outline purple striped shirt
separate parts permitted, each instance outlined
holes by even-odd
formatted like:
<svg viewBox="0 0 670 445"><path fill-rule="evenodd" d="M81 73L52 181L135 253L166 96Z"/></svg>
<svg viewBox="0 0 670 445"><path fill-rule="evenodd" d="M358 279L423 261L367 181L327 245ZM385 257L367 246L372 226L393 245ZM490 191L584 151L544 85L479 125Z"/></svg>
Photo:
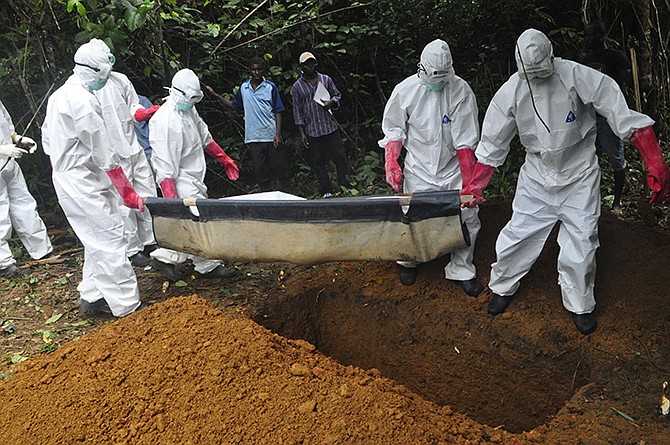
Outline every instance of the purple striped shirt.
<svg viewBox="0 0 670 445"><path fill-rule="evenodd" d="M331 99L334 103L331 109L335 110L339 108L339 103L341 95L330 76L317 72L318 82L312 85L301 76L294 84L291 89L291 94L293 101L293 111L295 124L299 126L304 126L304 130L307 135L311 137L318 137L330 134L338 129L338 124L334 116L325 109L313 99L316 89L317 83L322 83L331 95Z"/></svg>

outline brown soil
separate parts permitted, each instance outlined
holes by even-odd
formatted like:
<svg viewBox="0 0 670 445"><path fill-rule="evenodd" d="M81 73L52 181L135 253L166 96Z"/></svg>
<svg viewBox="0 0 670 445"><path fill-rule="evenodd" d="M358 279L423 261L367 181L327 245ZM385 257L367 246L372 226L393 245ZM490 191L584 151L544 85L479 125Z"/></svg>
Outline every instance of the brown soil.
<svg viewBox="0 0 670 445"><path fill-rule="evenodd" d="M506 313L494 318L485 314L489 293L473 299L442 277L445 258L420 266L418 282L409 288L399 284L394 263L334 263L308 267L280 264L239 264L240 277L226 281L189 278L183 287L168 285L154 271L138 271L143 297L156 304L124 319L86 318L78 313L76 285L80 274L81 252L62 252L53 259L36 264L30 279L1 280L0 317L4 324L0 339L0 436L7 444L243 444L670 444L670 419L659 414L662 381L670 380L670 306L667 301L670 278L670 232L602 215L596 293L599 330L590 336L579 335L561 304L556 271L557 245L552 238ZM475 259L483 281L487 279L497 233L509 216L509 205L490 205L482 209L483 229Z"/></svg>

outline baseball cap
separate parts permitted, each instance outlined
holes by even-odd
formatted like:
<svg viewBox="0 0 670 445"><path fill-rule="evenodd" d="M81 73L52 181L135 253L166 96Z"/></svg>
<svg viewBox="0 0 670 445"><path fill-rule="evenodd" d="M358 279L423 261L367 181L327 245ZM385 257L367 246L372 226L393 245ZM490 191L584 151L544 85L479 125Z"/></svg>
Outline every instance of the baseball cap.
<svg viewBox="0 0 670 445"><path fill-rule="evenodd" d="M316 62L316 59L314 55L310 52L304 52L300 55L299 59L299 63L302 64L309 60L310 59L314 59Z"/></svg>

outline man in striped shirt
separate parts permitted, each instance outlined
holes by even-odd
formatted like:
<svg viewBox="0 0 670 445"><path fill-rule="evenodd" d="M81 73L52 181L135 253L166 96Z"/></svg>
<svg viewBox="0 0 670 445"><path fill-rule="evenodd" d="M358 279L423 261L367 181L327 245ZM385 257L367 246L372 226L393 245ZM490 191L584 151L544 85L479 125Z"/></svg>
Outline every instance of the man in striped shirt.
<svg viewBox="0 0 670 445"><path fill-rule="evenodd" d="M346 179L349 169L348 162L341 142L339 126L331 110L338 110L341 94L330 77L317 71L317 62L315 56L309 52L305 52L300 55L301 76L294 84L291 89L291 94L293 101L293 110L295 123L300 128L302 144L308 152L311 166L315 172L319 184L320 192L325 198L333 195L333 189L328 174L327 166L329 159L333 161L336 167L338 183L341 189L348 186Z"/></svg>

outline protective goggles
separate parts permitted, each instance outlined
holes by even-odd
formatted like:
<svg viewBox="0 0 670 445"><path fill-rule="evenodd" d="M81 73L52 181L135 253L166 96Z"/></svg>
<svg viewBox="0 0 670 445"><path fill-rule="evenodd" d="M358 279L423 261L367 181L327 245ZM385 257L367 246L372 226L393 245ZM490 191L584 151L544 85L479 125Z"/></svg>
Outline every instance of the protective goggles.
<svg viewBox="0 0 670 445"><path fill-rule="evenodd" d="M76 65L88 68L92 70L97 73L97 78L101 78L105 79L108 78L111 71L111 65L104 65L101 67L95 67L84 63L76 62L75 61L75 65Z"/></svg>
<svg viewBox="0 0 670 445"><path fill-rule="evenodd" d="M418 69L417 70L417 75L420 77L424 76L433 80L437 80L444 77L448 77L452 72L448 70L435 70L428 72L420 61L417 65Z"/></svg>
<svg viewBox="0 0 670 445"><path fill-rule="evenodd" d="M188 94L183 90L177 87L173 86L172 87L172 88L180 93L181 93L184 98L184 100L188 102L188 103L195 104L201 101L203 97L204 96L202 91L198 91L197 93L192 94Z"/></svg>

